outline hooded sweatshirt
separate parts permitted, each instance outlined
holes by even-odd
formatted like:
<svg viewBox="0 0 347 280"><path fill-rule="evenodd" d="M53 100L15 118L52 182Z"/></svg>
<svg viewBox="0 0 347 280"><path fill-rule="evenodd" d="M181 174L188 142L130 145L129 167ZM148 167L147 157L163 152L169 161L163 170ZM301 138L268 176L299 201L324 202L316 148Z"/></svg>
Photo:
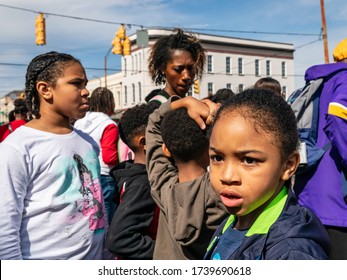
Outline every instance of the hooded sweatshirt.
<svg viewBox="0 0 347 280"><path fill-rule="evenodd" d="M101 175L109 175L110 170L118 163L118 153L117 149L118 135L118 128L116 123L107 115L101 112L87 112L85 117L76 121L74 127L90 135L96 142L99 145L100 149L99 159L101 168Z"/></svg>
<svg viewBox="0 0 347 280"><path fill-rule="evenodd" d="M322 147L331 142L331 148L324 155L316 168L306 174L296 174L294 189L300 204L312 210L317 215L324 225L330 226L347 227L347 184L346 180L347 170L347 69L347 63L340 62L338 63L326 64L318 65L311 67L306 71L305 78L307 82L314 79L320 78L324 78L324 84L322 90L320 101L317 146Z"/></svg>
<svg viewBox="0 0 347 280"><path fill-rule="evenodd" d="M106 241L106 248L117 257L123 259L152 259L157 229L159 210L151 195L147 172L144 164L133 163L133 161L125 161L113 168L110 173L117 183L120 195L120 202L109 228Z"/></svg>

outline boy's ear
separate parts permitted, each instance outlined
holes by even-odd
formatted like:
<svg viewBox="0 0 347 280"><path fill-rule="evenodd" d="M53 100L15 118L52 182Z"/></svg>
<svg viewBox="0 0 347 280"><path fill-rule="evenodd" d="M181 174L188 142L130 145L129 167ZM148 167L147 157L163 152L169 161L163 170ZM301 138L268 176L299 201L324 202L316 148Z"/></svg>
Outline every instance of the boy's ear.
<svg viewBox="0 0 347 280"><path fill-rule="evenodd" d="M293 176L300 162L300 156L298 151L296 151L292 153L284 164L283 168L283 172L281 178L282 180L286 181L291 178L292 174Z"/></svg>
<svg viewBox="0 0 347 280"><path fill-rule="evenodd" d="M167 148L165 144L163 142L162 147L163 153L164 153L166 157L171 158L172 157L170 152Z"/></svg>
<svg viewBox="0 0 347 280"><path fill-rule="evenodd" d="M43 81L39 81L36 85L36 88L39 94L42 98L47 100L48 99L52 98L52 95L51 88L48 83Z"/></svg>
<svg viewBox="0 0 347 280"><path fill-rule="evenodd" d="M146 150L146 143L145 136L139 136L139 138L137 140L138 145L144 150Z"/></svg>

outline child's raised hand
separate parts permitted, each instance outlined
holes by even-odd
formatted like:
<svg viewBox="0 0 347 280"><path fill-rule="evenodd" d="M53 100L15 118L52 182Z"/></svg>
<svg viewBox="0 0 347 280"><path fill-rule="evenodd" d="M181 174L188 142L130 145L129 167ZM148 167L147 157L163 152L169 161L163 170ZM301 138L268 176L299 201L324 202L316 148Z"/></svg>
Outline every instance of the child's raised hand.
<svg viewBox="0 0 347 280"><path fill-rule="evenodd" d="M210 108L208 105L201 101L195 98L188 96L181 99L172 102L170 107L174 110L182 107L186 108L189 116L198 124L201 129L205 129L206 128L206 124L204 123L209 120L210 114Z"/></svg>

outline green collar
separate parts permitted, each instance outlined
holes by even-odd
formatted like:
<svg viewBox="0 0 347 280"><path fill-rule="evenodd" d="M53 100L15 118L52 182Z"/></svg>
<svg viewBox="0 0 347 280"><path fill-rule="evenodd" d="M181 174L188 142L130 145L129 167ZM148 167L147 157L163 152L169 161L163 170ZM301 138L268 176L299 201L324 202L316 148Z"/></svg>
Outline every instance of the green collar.
<svg viewBox="0 0 347 280"><path fill-rule="evenodd" d="M256 234L266 234L271 226L277 220L283 209L288 195L288 189L284 186L279 193L267 206L264 210L259 216L251 227L246 234L246 236L250 236ZM235 220L236 217L231 214L223 228L222 235L227 229Z"/></svg>

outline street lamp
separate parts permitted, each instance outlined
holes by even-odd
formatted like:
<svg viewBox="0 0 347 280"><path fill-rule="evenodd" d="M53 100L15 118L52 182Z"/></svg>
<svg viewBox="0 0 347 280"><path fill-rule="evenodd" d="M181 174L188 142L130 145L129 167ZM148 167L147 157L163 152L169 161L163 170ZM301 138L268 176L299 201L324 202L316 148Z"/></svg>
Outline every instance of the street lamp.
<svg viewBox="0 0 347 280"><path fill-rule="evenodd" d="M99 85L101 88L102 84L101 79L98 77L94 75L91 77L93 77L99 80Z"/></svg>

